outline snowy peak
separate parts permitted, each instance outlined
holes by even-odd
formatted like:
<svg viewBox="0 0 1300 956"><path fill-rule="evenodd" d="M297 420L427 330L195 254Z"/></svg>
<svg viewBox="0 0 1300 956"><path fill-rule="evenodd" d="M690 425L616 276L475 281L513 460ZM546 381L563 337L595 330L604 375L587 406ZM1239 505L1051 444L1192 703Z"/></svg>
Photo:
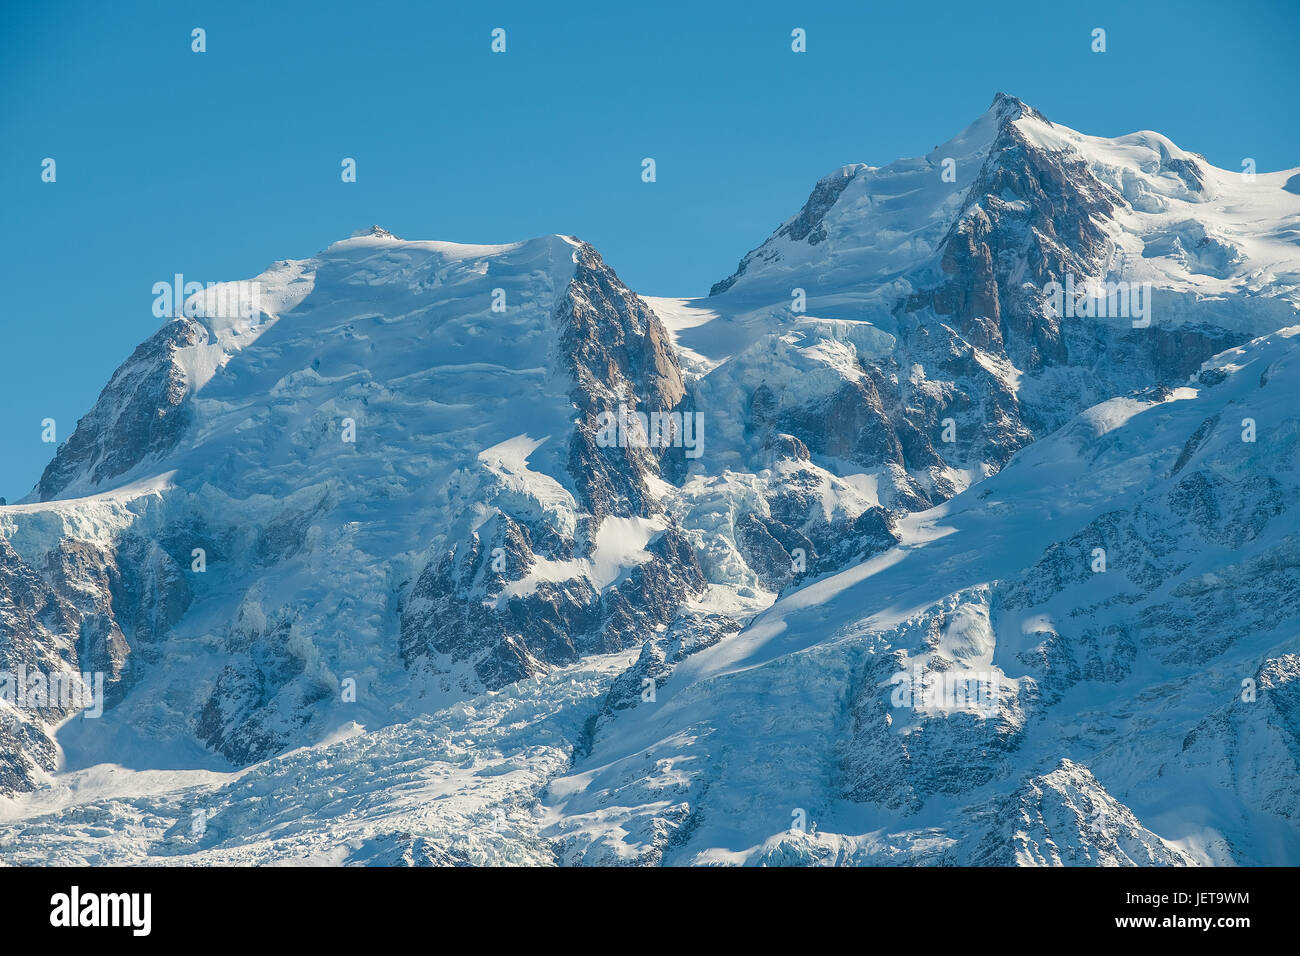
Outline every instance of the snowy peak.
<svg viewBox="0 0 1300 956"><path fill-rule="evenodd" d="M961 221L997 205L1033 204L1047 197L1055 208L1041 210L1034 228L1045 239L1029 257L1030 266L1045 250L1048 257L1095 278L1103 278L1112 258L1129 264L1129 277L1210 295L1223 294L1225 281L1237 289L1260 288L1262 276L1286 275L1285 289L1294 292L1300 261L1296 240L1300 206L1294 198L1295 170L1257 174L1220 170L1156 132L1144 131L1111 139L1086 135L1056 124L1014 96L998 92L988 110L956 136L924 155L878 167L847 165L819 181L801 210L741 260L736 272L713 286L711 296L726 294L747 305L787 301L797 287L811 296L852 289L888 312L906 295L932 285L943 273L944 250Z"/></svg>
<svg viewBox="0 0 1300 956"><path fill-rule="evenodd" d="M789 295L789 282L845 285L881 280L921 263L934 252L950 224L964 204L964 191L971 185L1002 130L1019 119L1049 125L1042 116L1015 98L999 93L988 110L956 136L921 157L899 160L880 168L857 163L844 166L821 179L798 214L782 224L764 244L746 255L733 275L712 286L711 295L720 295L735 286L748 298L759 285L766 293Z"/></svg>
<svg viewBox="0 0 1300 956"><path fill-rule="evenodd" d="M1053 125L1044 115L1015 96L1004 92L999 91L995 95L986 114L993 117L1000 125L1009 122L1014 122L1023 118L1027 117L1049 126Z"/></svg>
<svg viewBox="0 0 1300 956"><path fill-rule="evenodd" d="M360 238L364 237L385 238L399 240L401 239L377 224L375 224L366 229L360 229L355 231L351 234L351 238Z"/></svg>
<svg viewBox="0 0 1300 956"><path fill-rule="evenodd" d="M103 676L102 715L82 720L82 697L43 711L0 702L0 793L18 793L0 824L4 861L318 861L324 845L334 862L1139 864L1294 862L1300 684L1295 391L1300 359L1295 171L1240 178L1150 132L1104 140L1059 127L1014 97L999 93L984 115L928 154L882 166L842 165L706 300L643 299L588 244L557 234L499 246L404 240L376 226L247 280L200 290L123 364L42 477L35 502L0 508L0 666ZM1149 283L1150 323L1111 308L1066 315L1046 298L1052 282ZM973 702L947 679L972 670L998 697ZM369 796L354 814L324 812L361 786ZM196 803L219 815L203 834L190 827ZM250 283L257 307L231 314Z"/></svg>
<svg viewBox="0 0 1300 956"><path fill-rule="evenodd" d="M176 460L206 461L202 449L230 440L218 422L268 395L298 389L323 397L325 392L346 393L362 381L387 382L396 390L408 388L437 364L470 369L482 361L486 376L545 368L557 331L553 315L573 276L580 243L559 235L495 246L400 240L381 229L334 243L311 259L279 261L253 279L215 285L185 299L183 317L169 321L119 368L97 402L47 468L37 492L41 500L96 491L139 466L163 469L162 459L176 448ZM193 428L199 444L178 447L181 433Z"/></svg>
<svg viewBox="0 0 1300 956"><path fill-rule="evenodd" d="M311 259L278 261L254 280L260 307L250 315L226 314L218 287L190 296L185 316L170 321L127 360L46 471L38 496L0 535L22 543L12 573L63 565L48 551L59 539L30 529L55 527L64 513L100 515L93 493L136 488L139 514L122 524L97 520L75 595L88 594L110 643L110 693L150 684L115 713L127 724L150 706L150 694L181 695L183 716L167 730L173 740L191 735L232 763L246 764L323 732L343 712L329 706L351 667L388 683L384 721L418 710L422 697L474 692L564 665L596 649L613 650L666 623L703 584L698 564L657 498L659 487L685 469L685 448L603 441L604 422L621 409L671 414L686 396L682 373L663 324L587 243L556 235L498 246L403 240L373 232L334 243ZM148 642L159 632L222 635L218 652L179 664ZM114 617L152 601L142 620ZM78 647L64 664L88 660L92 647ZM86 570L87 563L114 569L103 580ZM202 681L184 677L191 665L204 673Z"/></svg>
<svg viewBox="0 0 1300 956"><path fill-rule="evenodd" d="M96 486L120 477L147 458L162 455L174 448L192 419L185 402L192 385L181 354L207 345L207 331L196 320L180 318L169 321L148 340L140 345L112 377L89 414L81 419L69 440L63 444L44 471L34 493L42 502L60 496L71 487Z"/></svg>

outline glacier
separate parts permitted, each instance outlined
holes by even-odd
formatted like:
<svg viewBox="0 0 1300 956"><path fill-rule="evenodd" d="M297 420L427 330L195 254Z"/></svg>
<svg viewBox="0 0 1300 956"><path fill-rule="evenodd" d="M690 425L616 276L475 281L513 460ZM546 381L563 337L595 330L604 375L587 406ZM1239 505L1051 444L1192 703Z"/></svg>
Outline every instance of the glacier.
<svg viewBox="0 0 1300 956"><path fill-rule="evenodd" d="M843 165L704 298L639 297L587 242L565 235L494 246L404 240L377 226L259 274L260 315L225 317L219 288L196 293L123 363L24 501L0 507L0 669L103 675L102 717L71 706L22 707L0 695L0 860L7 864L636 865L1296 865L1300 852L1300 639L1296 385L1300 367L1300 204L1292 170L1241 177L1149 131L1108 139L1071 131L1001 93L983 116L929 154L883 166ZM1153 322L1053 311L1044 290L1066 280L1148 284ZM999 690L994 710L896 705L891 680L903 672L933 681L969 671L991 676ZM699 417L701 446L604 441L600 422L618 409Z"/></svg>

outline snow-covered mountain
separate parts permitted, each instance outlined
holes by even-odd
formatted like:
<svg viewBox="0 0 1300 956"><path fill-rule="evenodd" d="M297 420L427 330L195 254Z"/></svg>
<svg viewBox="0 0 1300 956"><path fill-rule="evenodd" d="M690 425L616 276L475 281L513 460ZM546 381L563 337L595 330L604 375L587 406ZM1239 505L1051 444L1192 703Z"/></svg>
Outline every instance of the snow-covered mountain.
<svg viewBox="0 0 1300 956"><path fill-rule="evenodd" d="M0 854L4 862L667 863L1293 864L1300 860L1300 605L1296 605L1300 340L1300 170L1242 177L1149 132L1103 140L1060 127L1002 93L980 119L924 158L842 167L703 300L637 297L586 242L557 235L499 247L402 240L378 227L262 273L257 316L224 319L222 288L195 295L122 365L23 503L0 508L0 672L101 678L103 715L74 698L33 707L0 691ZM924 694L971 673L995 692L976 704Z"/></svg>

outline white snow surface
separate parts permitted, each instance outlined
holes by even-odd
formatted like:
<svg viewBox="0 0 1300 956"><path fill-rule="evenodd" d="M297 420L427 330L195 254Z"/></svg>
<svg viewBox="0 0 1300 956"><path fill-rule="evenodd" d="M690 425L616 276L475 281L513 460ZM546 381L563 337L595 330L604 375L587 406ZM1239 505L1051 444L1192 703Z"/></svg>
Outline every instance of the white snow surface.
<svg viewBox="0 0 1300 956"><path fill-rule="evenodd" d="M738 555L735 521L789 466L752 473L740 416L709 418L709 453L679 487L659 482L662 517L605 520L590 559L539 562L511 593L580 577L602 591L646 559L646 546L674 520L688 528L710 587L692 607L748 619L744 630L679 662L653 702L625 710L584 739L614 680L636 660L637 651L603 655L471 698L444 685L414 686L394 650L395 601L429 556L480 525L491 500L571 534L580 515L565 465L573 414L552 354L555 306L573 276L575 240L560 235L489 247L361 235L261 273L265 312L258 324L202 317L211 342L179 354L198 420L183 446L98 488L82 482L57 501L0 507L0 532L30 564L66 538L105 543L131 525L160 527L175 510L293 526L297 545L247 592L246 562L213 560L192 607L168 636L168 657L96 724L75 718L60 729L61 767L42 790L0 800L0 861L7 863L366 864L438 860L483 864L626 863L707 864L961 862L992 833L1020 863L1286 863L1300 862L1300 831L1277 809L1289 744L1256 711L1224 718L1246 728L1232 753L1184 754L1184 740L1206 715L1223 711L1262 662L1300 653L1293 617L1237 639L1214 658L1174 666L1142 651L1121 681L1081 680L1033 721L1027 660L1045 634L1067 626L1078 588L1010 611L993 598L1050 550L1117 508L1139 502L1167 521L1176 462L1203 421L1221 416L1188 465L1240 482L1248 472L1278 475L1288 507L1295 507L1300 361L1294 317L1300 306L1300 202L1293 169L1242 179L1148 131L1105 140L1025 115L1016 125L1035 146L1072 152L1128 202L1105 227L1121 257L1112 278L1152 282L1191 317L1217 302L1219 319L1260 338L1209 363L1226 377L1210 387L1194 380L1160 398L1113 397L1017 454L1009 466L934 509L900 518L898 547L780 596L767 593ZM764 382L796 399L824 394L894 348L892 307L933 259L991 145L998 106L926 156L831 172L850 181L823 219L829 237L816 247L773 236L730 291L707 299L649 298L703 407L723 408ZM869 660L893 651L921 667L946 657L999 674L1014 700L1002 718L1024 730L1003 774L965 792L931 794L910 810L846 798L845 752L855 738L852 706ZM233 613L251 623L285 620L292 653L328 687L357 677L361 702L321 704L310 744L247 768L232 768L194 743L190 719L222 666L219 634ZM813 460L824 514L854 517L889 500L896 476ZM1201 546L1158 595L1168 599L1287 543L1286 515L1244 546ZM942 733L952 714L918 710L880 733ZM1135 612L1122 600L1096 600L1091 623L1124 628ZM1204 175L1199 194L1167 165L1191 161ZM1002 800L1018 801L1019 826L996 823ZM1242 417L1260 423L1257 444L1238 440ZM790 832L794 812L817 821L816 833ZM807 290L807 313L789 312L794 287ZM937 175L945 158L955 159L956 184ZM493 289L503 289L510 309L492 312ZM1072 841L1082 856L1065 860L1054 847ZM916 636L941 619L933 641Z"/></svg>

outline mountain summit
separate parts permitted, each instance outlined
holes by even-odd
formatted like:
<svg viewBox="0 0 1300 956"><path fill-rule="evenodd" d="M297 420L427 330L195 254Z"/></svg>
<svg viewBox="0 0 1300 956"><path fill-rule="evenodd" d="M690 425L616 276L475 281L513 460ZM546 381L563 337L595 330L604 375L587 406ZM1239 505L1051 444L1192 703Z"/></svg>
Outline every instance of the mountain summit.
<svg viewBox="0 0 1300 956"><path fill-rule="evenodd" d="M703 299L639 297L587 242L560 234L496 246L402 239L377 226L259 274L257 314L226 315L219 288L202 291L126 358L24 502L0 509L0 781L0 857L7 862L138 862L165 854L198 863L317 861L388 864L587 863L1295 864L1300 697L1294 444L1300 310L1297 169L1242 178L1148 131L1108 140L1071 131L1003 93L979 119L924 157L833 169L803 204ZM29 694L31 674L78 688L67 698ZM979 699L954 696L958 674L978 674ZM195 807L221 824L191 829Z"/></svg>

